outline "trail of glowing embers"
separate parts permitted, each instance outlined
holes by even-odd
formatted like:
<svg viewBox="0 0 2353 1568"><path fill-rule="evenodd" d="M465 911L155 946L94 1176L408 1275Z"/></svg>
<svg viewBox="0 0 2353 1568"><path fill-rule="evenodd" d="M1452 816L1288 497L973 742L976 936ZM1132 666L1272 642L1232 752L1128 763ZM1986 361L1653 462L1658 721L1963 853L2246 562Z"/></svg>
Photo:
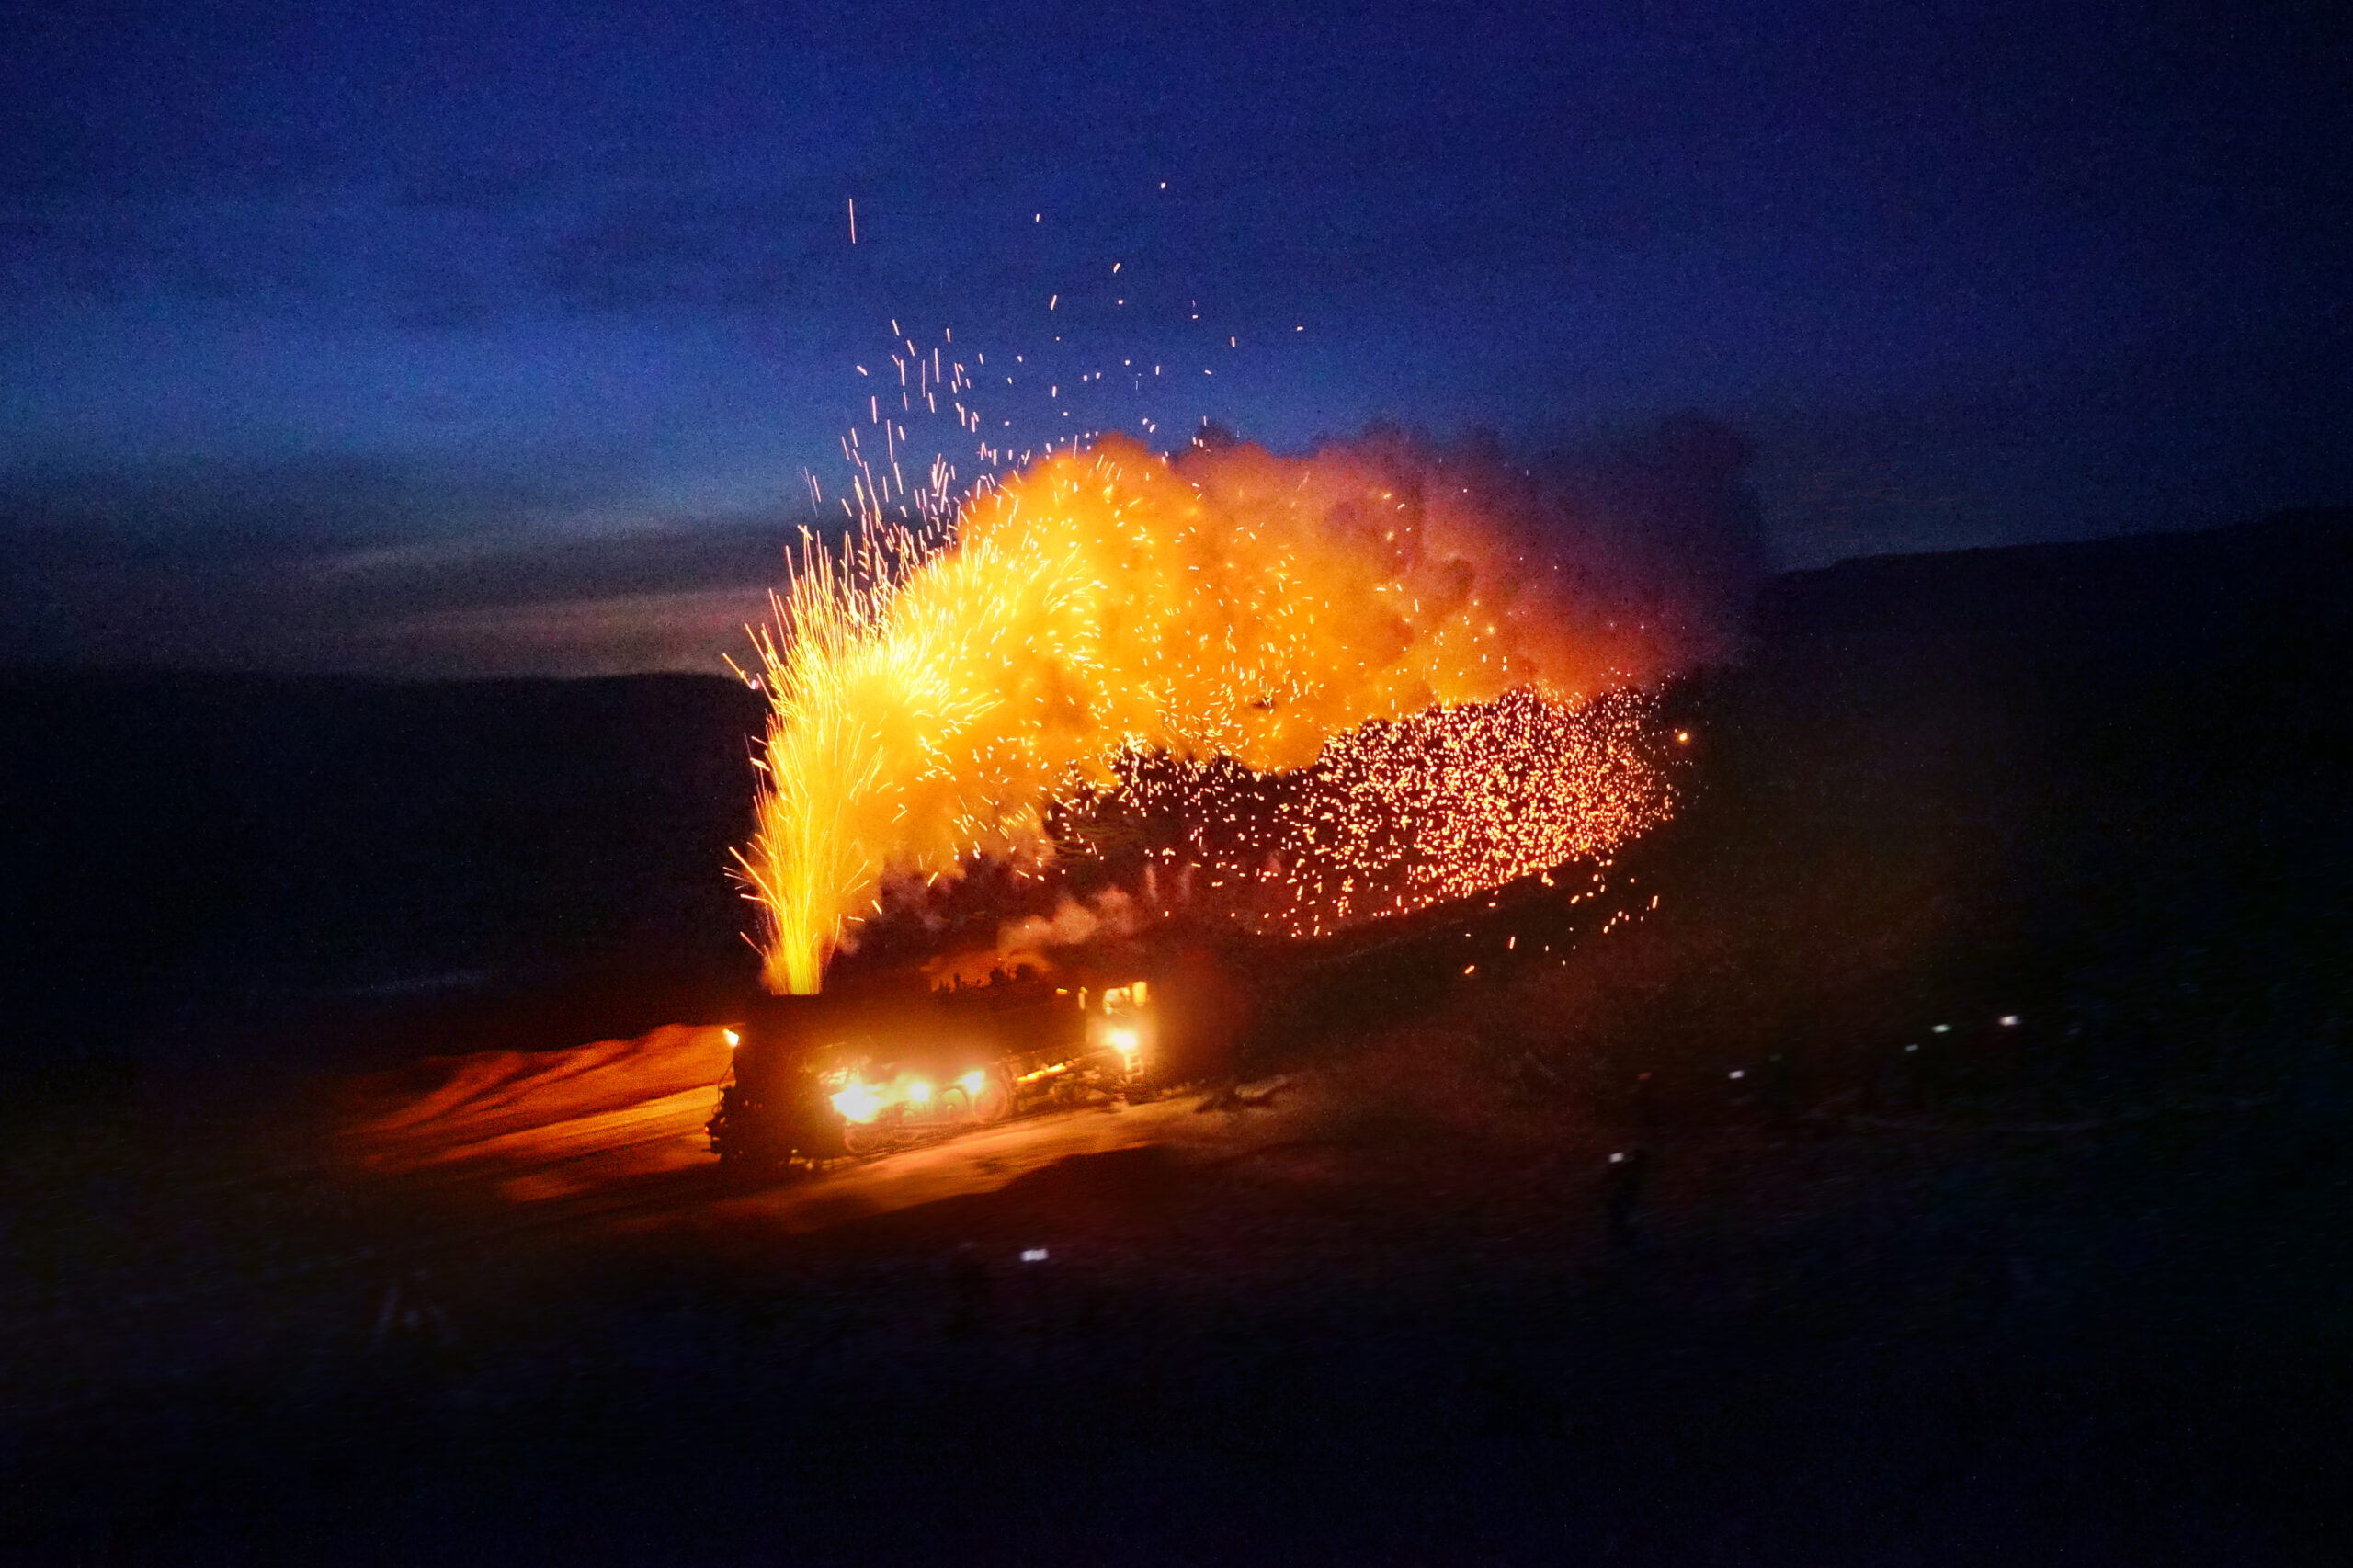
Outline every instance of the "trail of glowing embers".
<svg viewBox="0 0 2353 1568"><path fill-rule="evenodd" d="M846 922L865 917L886 871L940 876L973 855L1039 855L1051 801L1090 801L1093 820L1124 790L1146 811L1200 809L1188 841L1211 864L1258 879L1253 924L1301 934L1456 896L1618 844L1666 812L1669 798L1642 744L1640 699L1586 696L1624 687L1642 654L1632 637L1574 602L1559 575L1446 492L1404 491L1376 461L1347 453L1291 461L1245 446L1168 460L1116 437L1087 453L1061 453L969 500L950 536L937 541L872 526L836 556L805 546L758 646L770 708L756 837L741 857L743 874L767 918L764 977L778 992L814 992ZM1234 768L1281 806L1269 815L1217 796ZM1152 754L1217 761L1148 765Z"/></svg>
<svg viewBox="0 0 2353 1568"><path fill-rule="evenodd" d="M1056 839L1069 851L1116 868L1141 864L1150 900L1221 910L1257 934L1311 938L1355 922L1409 913L1574 862L1600 859L1672 814L1674 795L1658 760L1653 702L1638 694L1614 693L1572 709L1519 689L1492 702L1434 710L1396 722L1377 721L1334 739L1306 769L1258 775L1224 757L1203 762L1138 751L1119 759L1115 788L1080 792L1051 813Z"/></svg>

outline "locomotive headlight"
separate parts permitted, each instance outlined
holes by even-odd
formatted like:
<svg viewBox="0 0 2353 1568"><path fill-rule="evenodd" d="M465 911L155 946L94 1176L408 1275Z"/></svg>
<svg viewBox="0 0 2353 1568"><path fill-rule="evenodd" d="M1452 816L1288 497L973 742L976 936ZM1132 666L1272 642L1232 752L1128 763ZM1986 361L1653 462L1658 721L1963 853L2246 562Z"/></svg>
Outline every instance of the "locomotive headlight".
<svg viewBox="0 0 2353 1568"><path fill-rule="evenodd" d="M966 1074L958 1081L961 1086L970 1095L977 1096L982 1089L985 1081L984 1071L976 1069Z"/></svg>
<svg viewBox="0 0 2353 1568"><path fill-rule="evenodd" d="M915 1103L919 1105L928 1103L933 1092L930 1085L919 1079L909 1083L907 1093L908 1098Z"/></svg>
<svg viewBox="0 0 2353 1568"><path fill-rule="evenodd" d="M872 1091L862 1084L853 1083L850 1086L833 1096L830 1102L847 1121L861 1123L872 1121L881 1110L881 1102Z"/></svg>
<svg viewBox="0 0 2353 1568"><path fill-rule="evenodd" d="M1119 1027L1106 1031L1105 1038L1108 1043L1123 1055L1132 1054L1138 1048L1139 1040L1135 1029Z"/></svg>
<svg viewBox="0 0 2353 1568"><path fill-rule="evenodd" d="M740 1045L741 1041L740 1034L733 1028L723 1028L722 1033L726 1044L732 1049Z"/></svg>

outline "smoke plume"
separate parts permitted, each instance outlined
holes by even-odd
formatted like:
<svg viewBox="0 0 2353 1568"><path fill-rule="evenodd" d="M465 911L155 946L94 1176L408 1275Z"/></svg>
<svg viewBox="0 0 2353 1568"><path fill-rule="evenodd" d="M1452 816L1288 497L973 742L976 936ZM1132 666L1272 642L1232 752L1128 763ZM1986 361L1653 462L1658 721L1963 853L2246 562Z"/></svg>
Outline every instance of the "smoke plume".
<svg viewBox="0 0 2353 1568"><path fill-rule="evenodd" d="M1485 702L1523 687L1565 708L1650 683L1726 647L1738 571L1654 542L1655 531L1514 471L1495 453L1435 451L1402 437L1380 435L1293 460L1244 444L1205 443L1171 459L1115 436L1086 451L1058 453L968 501L949 539L926 550L906 536L870 533L837 555L804 550L762 646L771 711L756 837L743 869L768 918L765 975L778 991L814 991L844 924L870 909L884 873L949 874L966 856L1035 852L1048 801L1076 785L1113 786L1117 759L1142 749L1233 759L1250 770L1296 769L1363 724Z"/></svg>

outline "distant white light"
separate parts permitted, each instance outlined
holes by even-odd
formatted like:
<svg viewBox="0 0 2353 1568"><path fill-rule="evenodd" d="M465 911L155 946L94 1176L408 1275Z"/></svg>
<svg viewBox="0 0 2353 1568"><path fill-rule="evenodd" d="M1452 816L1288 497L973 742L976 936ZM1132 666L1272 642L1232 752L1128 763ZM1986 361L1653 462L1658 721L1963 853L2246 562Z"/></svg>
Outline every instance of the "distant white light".
<svg viewBox="0 0 2353 1568"><path fill-rule="evenodd" d="M1621 1163L1625 1158L1623 1152L1613 1152L1608 1157L1610 1163Z"/></svg>
<svg viewBox="0 0 2353 1568"><path fill-rule="evenodd" d="M1904 1051L1909 1052L1916 1052L1919 1048L1916 1043L1907 1043L1904 1048Z"/></svg>
<svg viewBox="0 0 2353 1568"><path fill-rule="evenodd" d="M1939 1034L1950 1033L1951 1026L1948 1024L1939 1024L1933 1027L1933 1032Z"/></svg>
<svg viewBox="0 0 2353 1568"><path fill-rule="evenodd" d="M1047 1261L1049 1255L1048 1249L1040 1247L1025 1249L1020 1253L1020 1260L1026 1263L1034 1263Z"/></svg>
<svg viewBox="0 0 2353 1568"><path fill-rule="evenodd" d="M1737 1080L1742 1079L1745 1075L1744 1070L1733 1070L1729 1074L1729 1077L1733 1080Z"/></svg>
<svg viewBox="0 0 2353 1568"><path fill-rule="evenodd" d="M2018 1015L2004 1015L1997 1020L2000 1026L2006 1028L2014 1028L2018 1026L2021 1020Z"/></svg>

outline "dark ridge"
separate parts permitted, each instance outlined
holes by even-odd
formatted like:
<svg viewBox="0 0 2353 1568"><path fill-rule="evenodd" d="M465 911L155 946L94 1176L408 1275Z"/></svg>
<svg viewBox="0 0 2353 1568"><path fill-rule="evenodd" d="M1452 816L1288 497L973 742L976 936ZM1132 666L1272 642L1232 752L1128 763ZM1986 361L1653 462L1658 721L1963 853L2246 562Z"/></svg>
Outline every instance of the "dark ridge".
<svg viewBox="0 0 2353 1568"><path fill-rule="evenodd" d="M409 684L356 679L161 672L19 675L0 681L0 727L12 737L0 798L10 828L0 874L19 946L0 992L14 1024L6 1063L165 1062L281 1048L293 1029L310 1051L430 1018L449 1002L505 999L509 1011L545 1012L541 1044L569 1043L579 1027L625 1026L667 1005L689 1013L749 973L726 858L749 831L748 742L762 723L759 699L729 680L669 675L592 680ZM545 1005L586 992L608 997L606 1017ZM615 1008L616 992L650 989L638 1002Z"/></svg>
<svg viewBox="0 0 2353 1568"><path fill-rule="evenodd" d="M18 947L0 990L12 1028L0 1072L81 1064L93 1074L236 1058L566 1044L678 1018L723 1017L755 984L744 908L726 868L750 830L748 747L763 721L759 699L729 680L684 676L440 683L157 671L51 672L0 676L0 729L10 736L0 797L10 827L0 864ZM2353 511L2296 512L2220 531L1858 561L1768 583L1743 664L1681 683L1672 700L1703 729L1690 820L1645 853L1695 903L1757 936L1840 907L1861 922L1917 922L1922 900L1946 908L1935 967L2106 962L2196 909L2278 912L2341 876Z"/></svg>

